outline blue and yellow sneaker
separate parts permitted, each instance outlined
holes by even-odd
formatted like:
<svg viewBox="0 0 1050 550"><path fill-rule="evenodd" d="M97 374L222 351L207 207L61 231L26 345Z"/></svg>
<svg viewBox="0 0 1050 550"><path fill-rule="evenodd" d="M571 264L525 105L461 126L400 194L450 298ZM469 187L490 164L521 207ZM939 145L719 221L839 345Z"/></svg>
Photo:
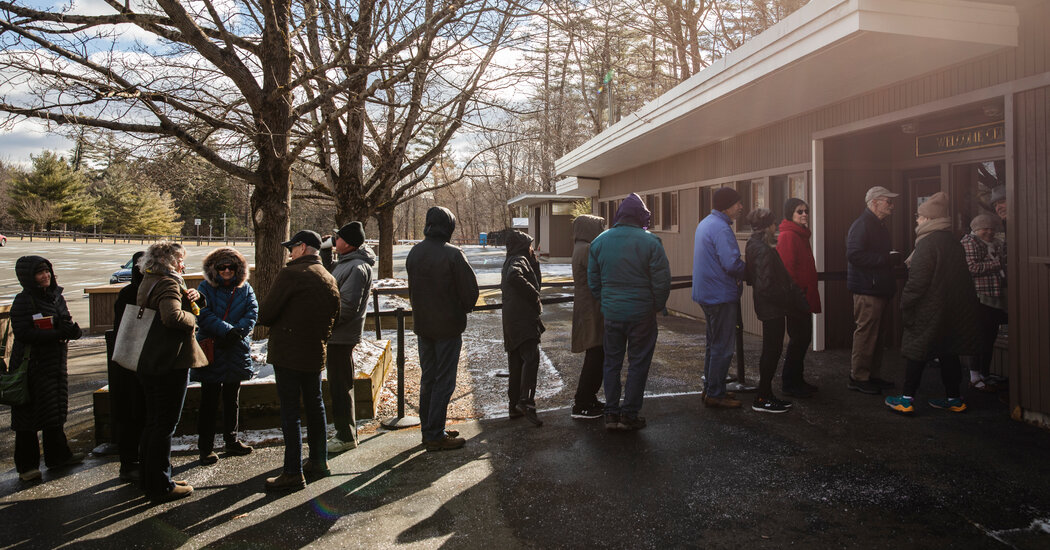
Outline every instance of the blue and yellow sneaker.
<svg viewBox="0 0 1050 550"><path fill-rule="evenodd" d="M945 409L954 412L963 412L967 410L967 404L960 398L944 398L942 399L933 399L929 400L930 406L939 409Z"/></svg>
<svg viewBox="0 0 1050 550"><path fill-rule="evenodd" d="M907 397L903 396L891 396L886 398L884 402L888 407L897 412L903 414L910 414L914 412L913 399Z"/></svg>

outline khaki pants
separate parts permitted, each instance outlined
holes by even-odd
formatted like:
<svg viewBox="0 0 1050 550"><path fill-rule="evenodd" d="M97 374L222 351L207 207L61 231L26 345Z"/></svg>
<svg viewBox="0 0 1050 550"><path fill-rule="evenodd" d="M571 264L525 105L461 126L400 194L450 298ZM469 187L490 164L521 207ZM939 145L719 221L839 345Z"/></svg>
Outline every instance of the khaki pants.
<svg viewBox="0 0 1050 550"><path fill-rule="evenodd" d="M864 381L880 377L884 347L882 334L888 312L888 306L889 300L883 297L853 294L855 327L851 363L851 377L855 380Z"/></svg>

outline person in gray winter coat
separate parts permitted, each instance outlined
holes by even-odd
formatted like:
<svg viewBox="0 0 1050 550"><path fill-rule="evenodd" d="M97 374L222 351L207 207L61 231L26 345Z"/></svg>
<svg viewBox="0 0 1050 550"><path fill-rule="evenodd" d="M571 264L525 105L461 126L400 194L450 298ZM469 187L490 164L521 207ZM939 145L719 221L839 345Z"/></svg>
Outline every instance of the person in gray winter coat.
<svg viewBox="0 0 1050 550"><path fill-rule="evenodd" d="M43 459L49 471L81 463L84 453L73 453L69 448L63 428L68 411L67 341L81 338L82 332L78 324L73 322L50 262L41 256L22 256L15 263L15 273L23 290L14 297L10 312L10 322L14 337L10 365L20 365L26 353L30 356L28 373L29 403L11 407L11 428L15 433L15 465L21 481L40 480L40 445L36 432L43 432Z"/></svg>
<svg viewBox="0 0 1050 550"><path fill-rule="evenodd" d="M463 332L466 326L466 314L472 310L480 294L475 275L462 251L449 243L455 227L455 217L445 207L433 206L426 213L423 241L413 246L406 259L414 331L418 339L421 372L419 405L422 439L427 451L437 451L461 448L465 442L455 430L445 430L448 404L454 391Z"/></svg>
<svg viewBox="0 0 1050 550"><path fill-rule="evenodd" d="M600 304L590 290L587 280L590 244L604 230L605 222L604 218L592 215L581 215L573 221L574 246L571 263L574 285L573 318L571 336L571 353L584 353L583 364L574 399L571 416L579 419L602 418L605 404L595 397L602 385L604 357L604 318L601 312Z"/></svg>
<svg viewBox="0 0 1050 550"><path fill-rule="evenodd" d="M352 221L333 233L332 246L339 255L339 261L333 264L329 260L324 263L335 279L340 291L340 311L327 344L327 367L336 435L327 442L328 453L339 453L358 447L358 437L356 425L354 393L354 383L355 365L353 359L353 349L361 340L372 282L376 256L365 242L365 235L362 222ZM322 254L323 261L326 255Z"/></svg>
<svg viewBox="0 0 1050 550"><path fill-rule="evenodd" d="M539 344L541 335L545 329L540 319L542 308L540 297L541 274L538 260L532 247L533 238L522 232L514 230L507 235L507 256L502 268L501 287L503 302L502 323L505 348L508 354L509 378L508 390L510 418L523 416L538 427L543 425L536 415L535 394L540 356Z"/></svg>

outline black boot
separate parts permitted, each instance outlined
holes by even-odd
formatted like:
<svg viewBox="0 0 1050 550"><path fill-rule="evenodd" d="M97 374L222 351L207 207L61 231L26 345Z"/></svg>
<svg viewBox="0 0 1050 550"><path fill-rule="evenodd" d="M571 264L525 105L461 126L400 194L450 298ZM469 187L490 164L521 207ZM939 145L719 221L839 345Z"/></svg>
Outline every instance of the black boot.
<svg viewBox="0 0 1050 550"><path fill-rule="evenodd" d="M246 445L238 440L237 441L236 434L224 434L225 446L225 452L232 455L239 456L243 456L249 454L253 451L253 447Z"/></svg>

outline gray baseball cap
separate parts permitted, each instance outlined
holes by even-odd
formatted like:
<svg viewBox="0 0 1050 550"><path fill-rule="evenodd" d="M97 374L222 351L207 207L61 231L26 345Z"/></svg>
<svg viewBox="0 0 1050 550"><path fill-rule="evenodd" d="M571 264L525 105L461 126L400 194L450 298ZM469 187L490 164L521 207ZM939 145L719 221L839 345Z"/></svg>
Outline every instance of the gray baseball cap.
<svg viewBox="0 0 1050 550"><path fill-rule="evenodd" d="M900 195L892 192L886 188L881 186L874 186L868 190L865 196L865 204L869 203L873 200L884 197L891 198L897 197Z"/></svg>

